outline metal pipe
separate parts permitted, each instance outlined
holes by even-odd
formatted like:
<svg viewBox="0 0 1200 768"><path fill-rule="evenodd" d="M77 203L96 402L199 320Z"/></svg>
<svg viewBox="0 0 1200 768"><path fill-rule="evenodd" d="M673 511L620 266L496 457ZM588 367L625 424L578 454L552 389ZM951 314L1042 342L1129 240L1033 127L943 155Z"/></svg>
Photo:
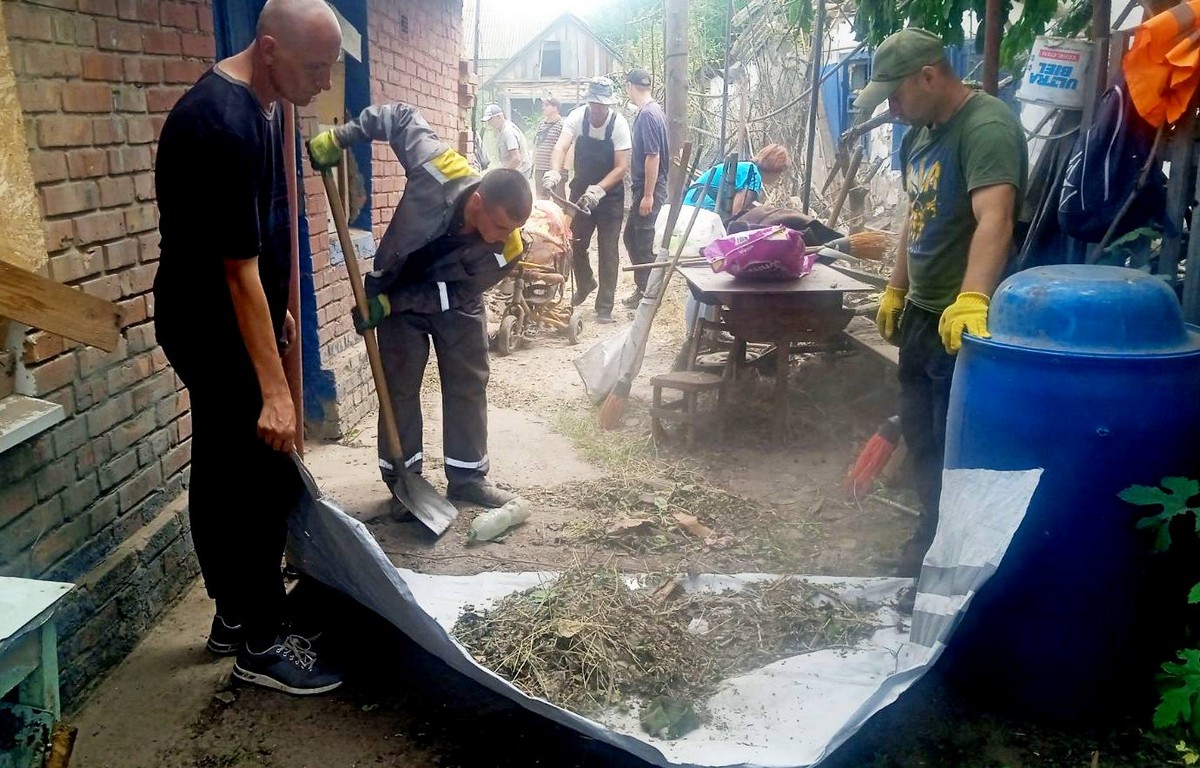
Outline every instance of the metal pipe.
<svg viewBox="0 0 1200 768"><path fill-rule="evenodd" d="M295 323L295 341L287 350L283 358L286 379L288 383L295 411L296 427L294 443L297 454L304 457L303 377L302 373L299 248L299 208L297 162L296 117L294 105L286 101L281 104L284 110L283 116L286 192L288 206L291 273L289 286L288 309Z"/></svg>
<svg viewBox="0 0 1200 768"><path fill-rule="evenodd" d="M813 82L808 119L808 133L806 147L806 157L802 193L803 213L809 213L810 209L814 154L817 132L817 116L819 104L819 81L823 51L825 14L825 0L817 0L814 26L811 69Z"/></svg>
<svg viewBox="0 0 1200 768"><path fill-rule="evenodd" d="M729 94L729 78L732 26L733 0L728 0L725 21L725 44L722 93L722 102L720 138L717 157L723 157L726 149Z"/></svg>
<svg viewBox="0 0 1200 768"><path fill-rule="evenodd" d="M994 96L998 91L1000 43L1004 23L1002 4L1001 0L986 0L985 11L985 30L982 84L985 92Z"/></svg>
<svg viewBox="0 0 1200 768"><path fill-rule="evenodd" d="M473 73L476 79L475 87L479 87L478 78L479 70L481 23L481 0L476 0L475 7L473 57ZM478 104L478 91L472 101L470 132L474 138L472 150L474 154L479 155Z"/></svg>

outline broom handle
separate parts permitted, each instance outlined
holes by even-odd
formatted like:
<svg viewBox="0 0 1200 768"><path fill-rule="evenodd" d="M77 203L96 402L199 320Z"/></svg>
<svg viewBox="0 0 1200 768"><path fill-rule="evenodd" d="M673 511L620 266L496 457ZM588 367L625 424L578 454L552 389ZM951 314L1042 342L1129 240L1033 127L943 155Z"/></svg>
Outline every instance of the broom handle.
<svg viewBox="0 0 1200 768"><path fill-rule="evenodd" d="M341 199L330 170L321 170L321 175L339 239L357 308L363 318L369 317L369 308L354 246L349 234L346 216L341 203ZM367 329L363 336L380 405L380 413L383 424L386 444L393 460L403 465L403 452L391 399L389 392L375 330Z"/></svg>

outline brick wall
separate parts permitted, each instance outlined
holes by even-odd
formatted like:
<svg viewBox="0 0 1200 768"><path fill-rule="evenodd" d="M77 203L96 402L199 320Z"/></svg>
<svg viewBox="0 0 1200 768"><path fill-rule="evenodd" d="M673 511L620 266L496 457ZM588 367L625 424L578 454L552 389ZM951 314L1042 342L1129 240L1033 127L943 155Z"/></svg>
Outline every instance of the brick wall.
<svg viewBox="0 0 1200 768"><path fill-rule="evenodd" d="M460 131L465 127L466 111L459 106L462 0L368 0L367 52L369 59L372 103L403 101L417 106L442 139L451 147L458 147ZM373 409L376 401L363 347L352 327L349 315L353 300L342 264L330 265L328 237L317 223L311 240L322 366L333 375L337 401L328 405L324 425L309 425L326 436L341 434ZM376 143L372 151L372 222L376 242L382 236L403 193L404 173L388 144ZM327 206L321 180L309 171L305 185L310 222L324 223ZM316 128L315 116L301 120L306 137ZM362 262L364 272L370 269L370 262Z"/></svg>
<svg viewBox="0 0 1200 768"><path fill-rule="evenodd" d="M110 355L36 331L24 337L18 376L23 392L62 404L68 420L33 440L0 455L0 574L68 580L81 585L61 617L64 697L69 701L83 691L101 668L120 658L155 617L196 576L181 495L187 483L191 428L187 396L154 339L151 289L158 253L152 167L157 136L167 112L215 56L208 0L4 0L3 14L47 240L46 276L121 305L124 315L120 347Z"/></svg>

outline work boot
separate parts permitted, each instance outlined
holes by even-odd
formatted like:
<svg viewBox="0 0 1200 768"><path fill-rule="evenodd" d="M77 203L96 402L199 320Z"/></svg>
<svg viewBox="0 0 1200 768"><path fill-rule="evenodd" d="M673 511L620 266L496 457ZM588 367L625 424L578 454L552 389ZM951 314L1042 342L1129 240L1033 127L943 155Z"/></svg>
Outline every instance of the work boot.
<svg viewBox="0 0 1200 768"><path fill-rule="evenodd" d="M576 284L571 302L573 306L580 306L586 299L598 286L594 279L591 279L586 282L580 282Z"/></svg>
<svg viewBox="0 0 1200 768"><path fill-rule="evenodd" d="M298 635L290 635L261 652L254 652L245 647L240 651L232 673L237 679L263 687L296 695L315 695L330 691L340 686L343 681L340 675L325 668L320 663L308 640Z"/></svg>
<svg viewBox="0 0 1200 768"><path fill-rule="evenodd" d="M518 497L516 494L502 489L487 481L483 480L476 482L467 482L455 485L451 484L448 489L447 496L450 500L462 501L488 508L498 508Z"/></svg>
<svg viewBox="0 0 1200 768"><path fill-rule="evenodd" d="M643 294L639 289L622 301L623 306L629 309L636 309L639 305L643 297Z"/></svg>
<svg viewBox="0 0 1200 768"><path fill-rule="evenodd" d="M209 652L219 656L228 656L236 654L243 644L244 638L243 626L239 623L235 624L228 624L223 617L219 615L214 616L206 646Z"/></svg>
<svg viewBox="0 0 1200 768"><path fill-rule="evenodd" d="M613 324L615 321L610 311L606 312L597 311L595 322L598 324Z"/></svg>

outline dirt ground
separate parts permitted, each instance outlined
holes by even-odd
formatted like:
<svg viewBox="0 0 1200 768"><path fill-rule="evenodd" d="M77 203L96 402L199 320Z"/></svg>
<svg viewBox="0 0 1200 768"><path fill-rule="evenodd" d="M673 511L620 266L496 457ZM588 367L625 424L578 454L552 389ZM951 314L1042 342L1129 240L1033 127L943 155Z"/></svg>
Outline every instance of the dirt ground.
<svg viewBox="0 0 1200 768"><path fill-rule="evenodd" d="M876 500L849 501L840 487L843 474L861 443L895 407L894 375L872 356L852 351L795 356L791 381L792 423L789 435L776 437L770 380L753 373L742 383L724 436L705 435L690 454L677 443L656 448L649 439L649 375L666 371L682 339L682 290L677 287L656 323L647 358L620 431L601 432L572 363L583 348L623 328L632 316L619 309L617 326L588 325L578 348L559 337L542 337L510 356L492 359L490 446L493 479L534 501L535 515L501 542L466 547L466 531L475 510L467 508L444 537L435 541L418 523L396 521L376 468L374 423L362 424L339 442L309 446L306 461L325 493L366 524L395 564L431 573L470 574L493 570L555 569L586 558L611 558L628 570L770 571L865 576L894 574L899 548L916 522L909 513ZM545 722L469 683L361 609L347 606L341 618L349 684L330 697L304 700L230 684L231 660L215 660L202 650L213 607L198 584L69 719L81 729L72 766L79 768L147 766L211 768L226 766L642 766L641 762ZM1135 723L1093 731L1047 731L999 718L957 700L933 674L874 720L826 764L835 768L878 766L1088 766L1099 750L1099 766L1162 766L1174 761L1172 749L1142 737ZM710 503L702 520L730 543L716 549L668 530L648 541L597 537L619 515L634 510L646 492L699 494ZM443 487L436 378L426 388L426 475ZM611 486L627 490L629 505L617 511L596 501ZM890 489L888 496L910 506L902 489Z"/></svg>

